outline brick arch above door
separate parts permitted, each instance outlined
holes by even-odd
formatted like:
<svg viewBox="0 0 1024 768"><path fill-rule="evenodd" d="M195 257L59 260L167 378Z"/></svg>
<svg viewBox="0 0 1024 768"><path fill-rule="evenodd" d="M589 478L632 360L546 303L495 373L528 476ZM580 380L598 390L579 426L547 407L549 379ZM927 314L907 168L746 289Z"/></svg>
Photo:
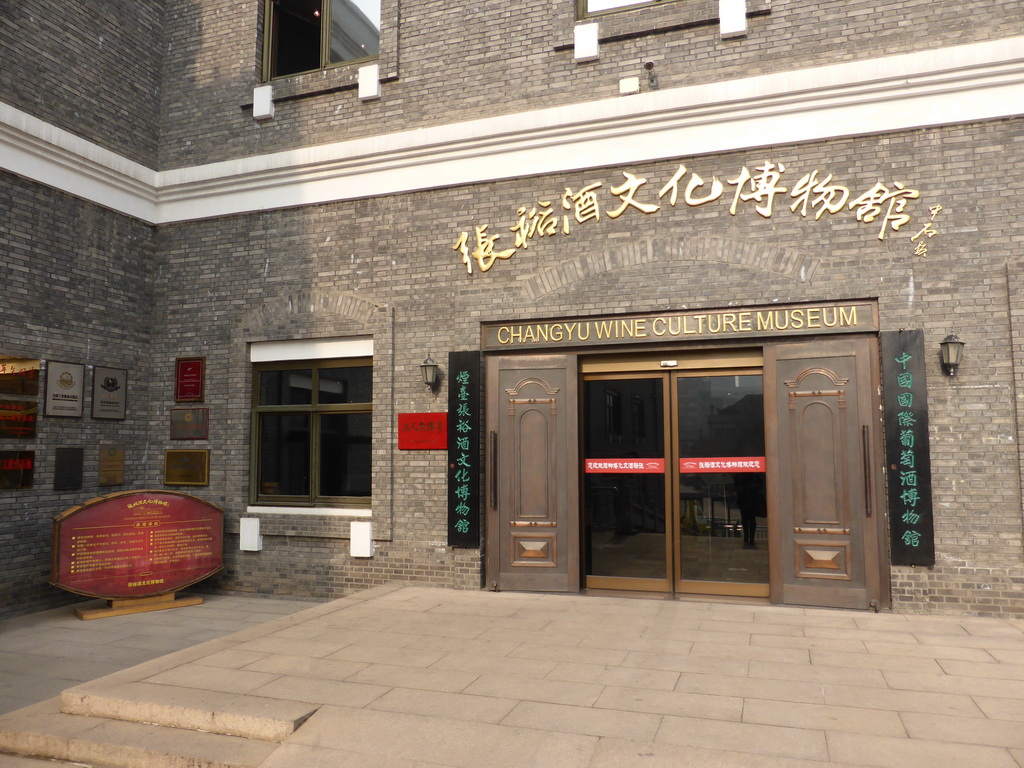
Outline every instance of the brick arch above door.
<svg viewBox="0 0 1024 768"><path fill-rule="evenodd" d="M535 301L549 295L575 287L592 277L620 269L659 262L713 262L762 270L803 283L810 281L821 265L821 259L797 249L772 246L761 242L711 236L696 237L645 238L601 251L584 253L574 258L567 259L540 271L522 281L522 290L526 297Z"/></svg>

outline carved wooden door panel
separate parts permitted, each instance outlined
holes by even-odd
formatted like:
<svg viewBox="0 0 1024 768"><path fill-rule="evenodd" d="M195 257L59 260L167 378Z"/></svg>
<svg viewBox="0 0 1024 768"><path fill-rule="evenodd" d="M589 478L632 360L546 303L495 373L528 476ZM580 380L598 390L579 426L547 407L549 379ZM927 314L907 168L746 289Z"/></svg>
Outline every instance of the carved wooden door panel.
<svg viewBox="0 0 1024 768"><path fill-rule="evenodd" d="M486 562L487 584L491 588L533 591L577 591L579 587L578 456L576 432L577 414L577 379L574 355L546 355L523 357L491 357L487 364L487 541Z"/></svg>
<svg viewBox="0 0 1024 768"><path fill-rule="evenodd" d="M850 338L825 341L779 345L765 350L765 379L767 411L768 495L773 501L771 591L773 602L857 608L876 607L882 599L879 554L880 485L874 476L879 472L877 386L877 354L874 338Z"/></svg>

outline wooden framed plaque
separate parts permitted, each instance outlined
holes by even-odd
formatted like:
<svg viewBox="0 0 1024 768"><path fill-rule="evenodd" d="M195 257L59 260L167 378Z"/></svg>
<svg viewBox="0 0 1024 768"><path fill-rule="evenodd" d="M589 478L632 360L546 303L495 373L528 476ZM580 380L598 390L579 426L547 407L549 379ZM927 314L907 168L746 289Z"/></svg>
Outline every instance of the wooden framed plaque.
<svg viewBox="0 0 1024 768"><path fill-rule="evenodd" d="M175 379L174 398L176 402L202 402L205 394L205 373L206 361L205 357L184 357L175 359Z"/></svg>
<svg viewBox="0 0 1024 768"><path fill-rule="evenodd" d="M45 403L45 412L46 416L67 417L81 417L83 413L83 402L85 365L55 361L47 361L46 370Z"/></svg>
<svg viewBox="0 0 1024 768"><path fill-rule="evenodd" d="M127 374L126 369L121 369L96 366L93 373L92 404L92 418L97 419L123 420L126 416Z"/></svg>
<svg viewBox="0 0 1024 768"><path fill-rule="evenodd" d="M165 450L164 485L201 486L207 486L209 479L209 450Z"/></svg>
<svg viewBox="0 0 1024 768"><path fill-rule="evenodd" d="M208 440L208 431L209 409L205 408L191 408L189 409L172 409L170 413L170 440Z"/></svg>
<svg viewBox="0 0 1024 768"><path fill-rule="evenodd" d="M61 512L54 520L52 585L85 596L113 599L145 598L177 591L217 572L223 566L223 512L213 504L179 492L150 490L121 492L94 499Z"/></svg>

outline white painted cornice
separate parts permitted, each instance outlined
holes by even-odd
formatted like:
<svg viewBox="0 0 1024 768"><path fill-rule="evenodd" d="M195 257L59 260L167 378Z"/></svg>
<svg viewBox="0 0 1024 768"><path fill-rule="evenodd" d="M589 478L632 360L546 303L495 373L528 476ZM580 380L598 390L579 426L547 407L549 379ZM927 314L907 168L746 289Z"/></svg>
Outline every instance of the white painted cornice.
<svg viewBox="0 0 1024 768"><path fill-rule="evenodd" d="M1024 114L1024 37L1000 40L652 92L395 133L161 172L149 169L0 103L0 167L123 213L157 224L605 166L1010 117Z"/></svg>
<svg viewBox="0 0 1024 768"><path fill-rule="evenodd" d="M159 182L157 172L0 102L0 168L148 222L156 222Z"/></svg>

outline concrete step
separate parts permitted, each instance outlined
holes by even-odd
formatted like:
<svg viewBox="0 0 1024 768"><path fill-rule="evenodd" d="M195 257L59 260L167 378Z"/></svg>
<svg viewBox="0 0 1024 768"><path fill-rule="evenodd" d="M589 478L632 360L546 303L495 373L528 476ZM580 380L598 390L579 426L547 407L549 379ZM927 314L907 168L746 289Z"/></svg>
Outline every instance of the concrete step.
<svg viewBox="0 0 1024 768"><path fill-rule="evenodd" d="M110 719L275 742L283 742L320 707L316 704L140 682L106 683L102 681L87 683L64 691L61 696L61 711L66 714Z"/></svg>
<svg viewBox="0 0 1024 768"><path fill-rule="evenodd" d="M95 768L95 766L86 766L82 763L75 763L64 761L4 754L0 753L0 765L4 768Z"/></svg>
<svg viewBox="0 0 1024 768"><path fill-rule="evenodd" d="M76 763L94 768L254 768L268 758L280 745L275 742L172 728L164 726L62 713L59 698L51 700L0 716L0 765L7 766L7 757L46 759Z"/></svg>

